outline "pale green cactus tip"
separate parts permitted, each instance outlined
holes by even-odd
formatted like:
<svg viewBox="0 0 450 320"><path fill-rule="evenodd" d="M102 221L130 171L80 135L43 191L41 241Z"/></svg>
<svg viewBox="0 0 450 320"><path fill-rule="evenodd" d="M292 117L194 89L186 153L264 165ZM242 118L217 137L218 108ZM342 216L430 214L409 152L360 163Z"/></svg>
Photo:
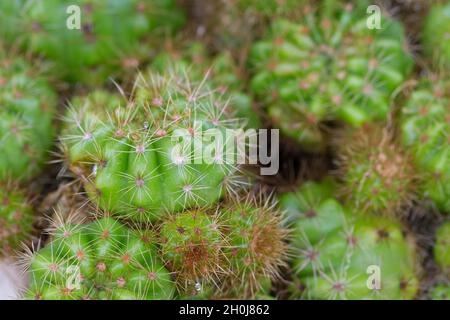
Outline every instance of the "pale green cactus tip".
<svg viewBox="0 0 450 320"><path fill-rule="evenodd" d="M2 106L0 114L0 181L11 179L15 181L26 181L38 174L49 154L49 150L53 141L53 118L56 107L56 95L48 84L29 63L22 58L14 56L13 52L6 51L0 46L0 99Z"/></svg>
<svg viewBox="0 0 450 320"><path fill-rule="evenodd" d="M218 143L210 134L219 134L223 141L229 141L225 133L230 129L240 129L232 117L226 105L207 88L192 82L184 75L150 73L138 77L133 95L130 101L124 101L114 97L106 98L104 93L93 94L102 97L97 104L89 96L85 101L69 110L61 138L68 166L83 183L89 197L103 209L134 220L145 221L155 221L168 212L177 212L193 207L200 207L213 204L225 195L234 193L246 184L239 173L240 168L237 158L236 145L229 147L229 143Z"/></svg>
<svg viewBox="0 0 450 320"><path fill-rule="evenodd" d="M105 217L86 224L77 225L66 223L57 226L51 234L53 241L43 248L29 255L27 263L30 277L30 286L24 296L29 299L58 300L102 299L117 300L124 300L136 299L140 300L169 299L173 298L175 291L175 285L170 274L159 257L156 238L152 230L134 230L111 218Z"/></svg>
<svg viewBox="0 0 450 320"><path fill-rule="evenodd" d="M255 299L259 296L269 295L271 281L279 277L279 268L285 264L287 248L285 243L287 232L282 225L282 216L267 203L262 204L249 197L240 203L228 204L213 209L189 210L181 214L175 215L164 221L160 229L163 256L176 276L183 297L218 298L222 297L245 298Z"/></svg>
<svg viewBox="0 0 450 320"><path fill-rule="evenodd" d="M400 122L402 142L403 146L410 151L417 174L422 181L419 190L422 198L431 199L435 206L444 214L450 212L450 150L448 146L450 141L450 110L448 106L450 102L450 81L447 74L443 73L439 75L432 75L422 78L403 107Z"/></svg>
<svg viewBox="0 0 450 320"><path fill-rule="evenodd" d="M418 291L418 280L415 274L415 261L412 242L404 235L400 226L395 222L384 218L363 216L341 205L330 193L330 181L322 183L310 182L301 187L297 192L282 194L280 205L292 217L298 217L292 221L291 262L294 278L289 288L293 298L322 299L413 299Z"/></svg>
<svg viewBox="0 0 450 320"><path fill-rule="evenodd" d="M23 244L28 244L32 237L34 217L34 210L32 206L30 197L26 195L24 191L11 183L0 183L0 256L15 256Z"/></svg>
<svg viewBox="0 0 450 320"><path fill-rule="evenodd" d="M391 95L407 78L412 70L413 60L406 48L404 31L400 23L382 14L382 28L368 28L366 12L361 10L360 6L344 5L340 2L326 1L320 9L307 11L299 23L277 18L274 22L267 37L253 45L249 59L253 75L251 82L251 88L260 101L266 106L267 112L275 126L279 127L283 133L299 142L303 148L312 151L323 151L327 144L326 133L327 124L338 121L351 126L358 127L365 123L371 123L382 120L386 120L390 109Z"/></svg>
<svg viewBox="0 0 450 320"><path fill-rule="evenodd" d="M146 62L158 49L161 39L171 34L184 24L185 20L184 13L173 0L125 0L118 2L114 0L97 0L93 1L77 0L69 2L62 0L51 0L47 1L33 0L22 4L22 22L16 26L27 36L23 40L28 50L46 58L53 65L52 72L60 80L73 84L93 85L100 86L111 77L117 77L121 78Z"/></svg>

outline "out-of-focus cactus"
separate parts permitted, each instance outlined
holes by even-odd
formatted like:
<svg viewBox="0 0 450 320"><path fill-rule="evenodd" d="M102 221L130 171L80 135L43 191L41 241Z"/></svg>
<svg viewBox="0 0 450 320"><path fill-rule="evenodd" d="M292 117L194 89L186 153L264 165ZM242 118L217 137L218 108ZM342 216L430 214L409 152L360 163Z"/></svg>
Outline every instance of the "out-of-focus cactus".
<svg viewBox="0 0 450 320"><path fill-rule="evenodd" d="M367 3L363 0L354 5L340 1L323 1L315 12L307 6L301 21L275 20L267 37L253 46L249 61L255 73L250 84L254 92L267 107L267 111L275 126L280 128L284 134L297 140L304 148L314 151L321 151L326 145L324 130L326 122L338 120L357 128L363 124L386 119L390 108L390 100L393 92L408 76L412 68L412 58L405 49L405 36L401 24L382 14L379 28L368 28Z"/></svg>
<svg viewBox="0 0 450 320"><path fill-rule="evenodd" d="M122 76L124 72L134 71L143 62L148 61L152 54L157 50L161 37L172 32L184 23L184 15L172 0L76 0L72 1L58 0L33 0L26 5L24 10L25 32L29 34L28 41L28 46L30 50L49 59L54 64L53 73L60 78L73 84L78 83L84 84L101 85L110 77Z"/></svg>
<svg viewBox="0 0 450 320"><path fill-rule="evenodd" d="M326 181L321 191L322 183L309 182L295 192L281 195L281 204L291 217L297 217L292 224L292 265L294 272L294 280L290 286L293 297L297 298L301 297L313 299L413 299L418 289L418 281L415 276L413 248L397 223L383 218L364 215L342 206L334 197L330 196L330 182Z"/></svg>
<svg viewBox="0 0 450 320"><path fill-rule="evenodd" d="M49 153L53 137L53 131L52 121L55 110L56 96L44 78L40 77L34 69L23 59L16 57L0 48L0 177L0 181L11 179L16 182L28 180L39 172Z"/></svg>
<svg viewBox="0 0 450 320"><path fill-rule="evenodd" d="M431 58L434 65L439 68L450 68L450 1L446 3L436 4L430 10L424 24L422 38L423 48L426 55Z"/></svg>
<svg viewBox="0 0 450 320"><path fill-rule="evenodd" d="M433 76L422 80L414 91L402 110L402 117L400 122L403 145L412 153L417 172L423 181L420 185L420 191L426 197L432 200L443 213L450 213L450 150L449 146L450 138L450 79L443 78L441 79Z"/></svg>

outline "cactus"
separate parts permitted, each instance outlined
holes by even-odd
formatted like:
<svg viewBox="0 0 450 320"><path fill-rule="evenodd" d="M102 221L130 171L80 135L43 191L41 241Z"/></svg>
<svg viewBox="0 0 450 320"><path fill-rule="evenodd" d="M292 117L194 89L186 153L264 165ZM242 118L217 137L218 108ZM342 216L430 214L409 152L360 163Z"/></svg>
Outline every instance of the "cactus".
<svg viewBox="0 0 450 320"><path fill-rule="evenodd" d="M415 171L413 167L410 155L402 149L392 136L388 129L378 125L367 125L351 132L339 141L339 163L343 183L342 188L350 206L354 207L356 211L382 215L400 215L402 207L408 205L415 196Z"/></svg>
<svg viewBox="0 0 450 320"><path fill-rule="evenodd" d="M5 45L9 47L10 46L20 45L20 37L17 33L17 27L20 23L20 13L22 10L24 0L11 0L9 1L4 1L0 2L0 41Z"/></svg>
<svg viewBox="0 0 450 320"><path fill-rule="evenodd" d="M450 300L450 285L448 284L438 284L438 285L434 287L431 291L431 299L434 300Z"/></svg>
<svg viewBox="0 0 450 320"><path fill-rule="evenodd" d="M279 214L267 205L259 205L252 197L248 197L243 203L229 203L215 209L199 209L186 211L180 214L169 217L162 223L160 234L163 257L175 274L182 293L190 297L197 295L204 298L224 297L245 298L254 298L260 295L266 295L270 288L271 280L278 277L278 268L283 265L286 257L286 230L281 226Z"/></svg>
<svg viewBox="0 0 450 320"><path fill-rule="evenodd" d="M433 5L425 20L422 37L423 51L433 62L438 68L450 68L450 2Z"/></svg>
<svg viewBox="0 0 450 320"><path fill-rule="evenodd" d="M111 0L78 0L74 1L54 0L47 1L35 0L25 7L25 19L28 23L25 27L25 32L29 33L28 46L31 51L47 58L54 63L53 74L72 84L80 83L85 84L101 85L110 77L122 75L121 71L134 70L142 63L149 59L150 55L157 47L157 43L152 43L159 39L158 34L163 35L168 32L172 32L184 23L184 15L176 6L174 0L127 0L123 1Z"/></svg>
<svg viewBox="0 0 450 320"><path fill-rule="evenodd" d="M435 260L446 276L450 277L450 222L446 222L437 230L436 239L436 243L434 248L434 252Z"/></svg>
<svg viewBox="0 0 450 320"><path fill-rule="evenodd" d="M56 96L44 78L40 77L34 69L23 59L19 57L13 57L13 52L7 52L0 47L0 103L2 107L0 111L0 181L12 180L16 182L28 180L38 173L46 159L53 137L52 119L55 111Z"/></svg>
<svg viewBox="0 0 450 320"><path fill-rule="evenodd" d="M412 58L405 50L405 38L402 25L383 14L381 22L381 29L371 29L367 28L366 1L359 1L355 6L337 1L324 1L317 12L312 12L310 7L305 7L305 12L301 23L280 19L274 21L267 37L253 46L249 59L254 75L251 81L251 88L267 108L267 112L274 125L280 128L283 133L299 142L303 148L312 151L322 151L326 145L324 130L328 122L337 120L349 125L358 127L362 124L387 119L391 94L408 76L412 67Z"/></svg>
<svg viewBox="0 0 450 320"><path fill-rule="evenodd" d="M450 139L450 110L448 106L450 102L450 79L443 77L432 76L426 79L422 79L403 108L401 122L400 121L403 145L411 151L416 169L421 175L423 182L420 186L420 191L426 198L430 198L440 210L444 213L450 212L450 150L448 146Z"/></svg>
<svg viewBox="0 0 450 320"><path fill-rule="evenodd" d="M52 235L54 240L43 248L32 254L29 264L30 288L25 297L31 299L57 300L88 299L110 299L114 300L145 299L171 299L174 293L174 284L169 273L158 256L153 233L148 230L135 231L111 218L105 217L90 223L82 225L63 224L56 227Z"/></svg>
<svg viewBox="0 0 450 320"><path fill-rule="evenodd" d="M0 184L0 256L5 255L11 255L20 248L21 244L30 239L30 235L33 229L33 208L28 198L24 193L24 191L10 183L6 184Z"/></svg>
<svg viewBox="0 0 450 320"><path fill-rule="evenodd" d="M137 80L135 93L131 101L119 104L115 101L102 103L97 109L88 96L84 103L73 107L66 118L66 127L61 137L69 168L83 181L90 198L104 210L138 221L155 221L167 212L173 213L194 207L200 207L214 203L230 190L234 190L241 183L234 178L237 171L234 148L229 148L212 138L210 134L224 134L225 130L237 128L228 118L223 104L209 91L197 86L186 78L168 74L162 75L151 73L148 77L142 76Z"/></svg>
<svg viewBox="0 0 450 320"><path fill-rule="evenodd" d="M234 112L234 116L244 123L247 128L259 128L263 126L256 112L253 108L253 100L248 94L244 93L245 85L242 72L232 56L230 51L225 50L213 57L209 57L207 52L205 46L198 42L188 44L187 48L178 50L172 49L158 55L153 61L151 67L159 72L170 69L181 72L188 70L191 79L200 82L206 78L210 86L210 90L217 91L227 103Z"/></svg>
<svg viewBox="0 0 450 320"><path fill-rule="evenodd" d="M282 209L285 209L290 217L297 217L292 226L292 267L295 273L290 288L293 297L303 297L315 299L412 299L417 292L418 284L414 269L414 258L412 248L398 224L387 219L373 216L363 216L341 205L336 199L329 195L330 181L322 183L308 182L296 192L283 194L280 201ZM380 268L382 276L377 279L377 268Z"/></svg>

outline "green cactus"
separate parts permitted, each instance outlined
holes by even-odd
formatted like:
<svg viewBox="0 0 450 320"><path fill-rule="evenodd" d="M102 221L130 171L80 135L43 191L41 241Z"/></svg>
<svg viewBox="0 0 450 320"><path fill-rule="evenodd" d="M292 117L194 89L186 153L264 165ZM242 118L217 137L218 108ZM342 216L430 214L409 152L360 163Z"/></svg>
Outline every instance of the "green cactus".
<svg viewBox="0 0 450 320"><path fill-rule="evenodd" d="M434 253L435 259L438 265L447 276L450 277L450 222L446 222L437 230L436 239L436 243L434 249Z"/></svg>
<svg viewBox="0 0 450 320"><path fill-rule="evenodd" d="M157 41L158 37L175 30L184 23L184 15L176 6L174 0L77 0L73 1L59 0L34 0L26 6L24 12L25 32L29 34L28 46L31 51L47 58L54 63L53 74L72 84L78 83L100 85L104 83L108 78L123 75L123 71L136 69L142 63L149 59L151 54L159 45ZM76 25L78 9L80 25Z"/></svg>
<svg viewBox="0 0 450 320"><path fill-rule="evenodd" d="M371 29L367 28L366 1L359 1L357 5L345 4L340 1L326 1L322 3L320 8L314 12L308 7L300 23L279 19L274 21L267 37L253 46L249 60L254 73L251 83L252 90L267 107L267 111L275 126L280 128L283 134L296 140L306 149L313 151L321 151L327 145L323 130L327 122L338 120L352 126L359 126L364 123L387 119L391 94L408 76L412 68L413 61L405 48L405 38L402 25L383 14L381 21L381 29Z"/></svg>
<svg viewBox="0 0 450 320"><path fill-rule="evenodd" d="M106 217L84 225L63 224L57 227L53 233L53 241L33 254L29 263L30 287L25 296L30 299L58 300L87 299L103 299L122 300L137 299L141 300L152 299L169 299L173 297L175 287L170 274L166 269L158 256L153 233L147 230L136 231L131 229L111 218Z"/></svg>
<svg viewBox="0 0 450 320"><path fill-rule="evenodd" d="M235 117L244 122L245 127L256 129L262 127L261 121L253 107L253 100L248 94L244 93L245 85L242 72L234 60L230 51L224 51L211 58L209 57L205 46L197 42L188 45L186 49L177 50L173 49L159 54L153 61L151 67L160 72L170 69L178 70L181 72L188 70L190 77L198 82L200 82L206 79L210 87L210 90L217 91L227 103L234 112Z"/></svg>
<svg viewBox="0 0 450 320"><path fill-rule="evenodd" d="M413 250L397 223L383 218L371 216L363 216L343 206L329 194L331 184L327 180L324 184L312 182L307 183L296 192L283 194L280 201L282 209L286 210L289 216L298 218L292 224L292 265L294 272L294 280L289 287L294 298L304 297L312 299L413 299L418 289L418 283L415 276ZM370 275L379 267L381 272L378 288L375 274L372 280Z"/></svg>
<svg viewBox="0 0 450 320"><path fill-rule="evenodd" d="M73 107L66 118L66 128L61 136L69 168L83 181L90 198L103 209L136 221L155 221L167 212L173 213L214 203L230 190L239 186L239 179L235 179L237 171L235 147L228 147L224 135L226 129L238 128L228 119L223 105L214 94L191 82L186 78L168 74L163 76L153 73L138 79L134 96L130 102L104 102L98 107L87 98L84 103ZM223 139L223 145L217 135Z"/></svg>
<svg viewBox="0 0 450 320"><path fill-rule="evenodd" d="M175 274L182 293L186 292L188 297L215 298L219 297L248 298L255 298L260 295L268 295L271 281L279 276L278 268L284 264L286 253L286 230L281 226L279 214L271 207L266 205L260 206L251 196L241 203L230 203L216 209L200 209L186 211L180 214L169 217L162 224L160 234L163 257Z"/></svg>
<svg viewBox="0 0 450 320"><path fill-rule="evenodd" d="M225 209L221 216L228 241L228 245L224 250L231 267L231 273L224 285L223 291L231 296L243 298L267 296L271 285L271 280L279 277L279 267L285 265L287 246L285 242L289 233L282 224L282 215L268 202L260 206L253 197L247 197L246 201L240 201Z"/></svg>
<svg viewBox="0 0 450 320"><path fill-rule="evenodd" d="M20 23L20 12L22 11L24 0L12 0L8 1L0 1L0 40L4 45L8 47L18 45L20 45L20 37L17 32L17 27Z"/></svg>
<svg viewBox="0 0 450 320"><path fill-rule="evenodd" d="M425 23L423 29L422 40L424 53L433 60L434 64L439 68L450 68L450 2L433 5L425 20Z"/></svg>
<svg viewBox="0 0 450 320"><path fill-rule="evenodd" d="M21 244L30 239L30 235L33 229L33 209L28 198L22 190L9 183L4 185L0 183L0 256L5 255L11 255L20 248Z"/></svg>
<svg viewBox="0 0 450 320"><path fill-rule="evenodd" d="M0 155L0 181L12 180L17 182L28 180L38 173L46 159L53 140L53 132L52 121L56 104L56 96L44 78L40 77L34 69L23 59L19 57L13 57L13 53L8 53L0 48Z"/></svg>
<svg viewBox="0 0 450 320"><path fill-rule="evenodd" d="M402 110L401 129L403 145L411 151L417 171L420 172L423 182L420 186L421 193L426 197L431 199L442 212L446 213L450 212L450 148L448 147L450 140L450 110L448 106L450 102L450 78L440 78L433 76L422 80L414 91Z"/></svg>
<svg viewBox="0 0 450 320"><path fill-rule="evenodd" d="M438 284L438 285L434 287L431 291L431 299L434 300L450 300L450 285L448 284Z"/></svg>
<svg viewBox="0 0 450 320"><path fill-rule="evenodd" d="M343 182L342 193L346 196L348 204L357 211L381 215L400 215L402 207L409 204L415 196L415 173L410 156L394 139L388 129L378 125L366 125L357 130L353 130L339 141L339 168Z"/></svg>

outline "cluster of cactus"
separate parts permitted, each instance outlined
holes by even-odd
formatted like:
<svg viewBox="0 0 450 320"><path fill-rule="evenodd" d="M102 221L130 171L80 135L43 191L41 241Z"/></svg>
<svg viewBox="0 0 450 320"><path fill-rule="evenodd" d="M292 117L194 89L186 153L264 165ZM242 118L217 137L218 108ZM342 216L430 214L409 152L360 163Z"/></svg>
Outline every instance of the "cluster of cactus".
<svg viewBox="0 0 450 320"><path fill-rule="evenodd" d="M422 80L402 109L401 130L403 144L406 149L410 150L413 156L413 162L423 180L420 186L422 195L423 194L434 202L438 209L445 213L450 212L450 151L449 147L450 137L450 111L449 107L450 99L450 79L433 76Z"/></svg>
<svg viewBox="0 0 450 320"><path fill-rule="evenodd" d="M267 291L267 281L278 276L278 268L283 264L286 253L285 232L281 224L279 213L270 206L258 206L251 200L238 204L232 204L214 209L192 209L166 217L156 229L131 228L110 217L104 217L87 224L78 224L64 223L55 227L51 232L52 242L31 255L29 262L31 288L27 294L27 298L40 299L168 299L175 298L177 288L180 298L208 298L225 296L232 297L252 297Z"/></svg>
<svg viewBox="0 0 450 320"><path fill-rule="evenodd" d="M189 208L213 204L222 197L228 188L235 188L239 181L233 178L238 169L236 158L236 147L227 148L225 138L226 129L235 129L232 119L227 121L226 105L214 97L214 93L192 82L184 75L151 73L138 77L134 94L130 101L119 102L115 99L102 96L87 97L83 103L75 106L70 110L61 138L69 167L83 182L89 197L103 209L137 221L154 221L167 212L177 212ZM213 134L223 134L223 145L216 141Z"/></svg>
<svg viewBox="0 0 450 320"><path fill-rule="evenodd" d="M432 63L438 68L450 68L450 2L447 1L433 6L427 16L423 30L422 38L423 48L426 55L433 61Z"/></svg>
<svg viewBox="0 0 450 320"><path fill-rule="evenodd" d="M30 280L23 297L27 299L61 300L252 299L292 298L297 299L415 299L427 295L432 299L450 299L450 223L447 216L439 227L430 213L426 217L436 230L434 243L430 231L417 230L416 207L443 215L450 214L450 41L450 3L446 0L434 0L425 16L420 40L425 64L414 63L402 24L367 0L216 0L207 2L196 0L0 0L0 260L20 252ZM285 175L253 181L247 151L267 151L247 135L264 126L262 119L283 133L284 149L298 148L298 176L303 177L303 156L328 160L326 172L310 175L323 180L305 180L288 193L277 181ZM58 100L68 99L59 134L60 174L56 179L54 169L39 177L54 145ZM429 258L437 273L426 280L418 263L427 268ZM116 93L108 91L107 79L119 85ZM185 13L197 17L185 25ZM407 81L417 68L418 81ZM278 193L278 202L268 193L268 189ZM37 239L33 236L46 229L45 235ZM49 219L37 218L48 213Z"/></svg>
<svg viewBox="0 0 450 320"><path fill-rule="evenodd" d="M275 126L280 128L286 136L293 138L301 144L303 148L313 151L321 150L326 146L325 129L328 122L337 120L356 127L364 123L386 119L389 111L391 95L395 90L408 77L414 61L405 48L405 37L401 24L382 14L381 28L367 28L366 1L358 1L356 5L327 0L322 2L316 12L307 6L301 23L280 19L274 21L269 34L265 39L253 45L250 60L254 75L251 81L252 90L267 107L268 114Z"/></svg>
<svg viewBox="0 0 450 320"><path fill-rule="evenodd" d="M321 182L307 182L297 191L281 195L280 206L286 210L292 222L291 261L295 279L289 287L294 298L305 297L311 299L413 299L418 290L418 281L415 275L412 241L405 237L400 226L396 222L380 217L368 216L341 205L334 197L336 189L332 180L325 180Z"/></svg>
<svg viewBox="0 0 450 320"><path fill-rule="evenodd" d="M35 0L23 5L22 19L25 38L21 40L29 50L50 60L54 66L53 76L73 84L91 84L98 85L103 83L110 77L115 77L121 72L134 70L151 57L158 47L157 36L168 35L184 23L184 15L177 7L174 0L127 0L123 1L109 0L96 0L92 1L78 0L69 2L61 0Z"/></svg>

